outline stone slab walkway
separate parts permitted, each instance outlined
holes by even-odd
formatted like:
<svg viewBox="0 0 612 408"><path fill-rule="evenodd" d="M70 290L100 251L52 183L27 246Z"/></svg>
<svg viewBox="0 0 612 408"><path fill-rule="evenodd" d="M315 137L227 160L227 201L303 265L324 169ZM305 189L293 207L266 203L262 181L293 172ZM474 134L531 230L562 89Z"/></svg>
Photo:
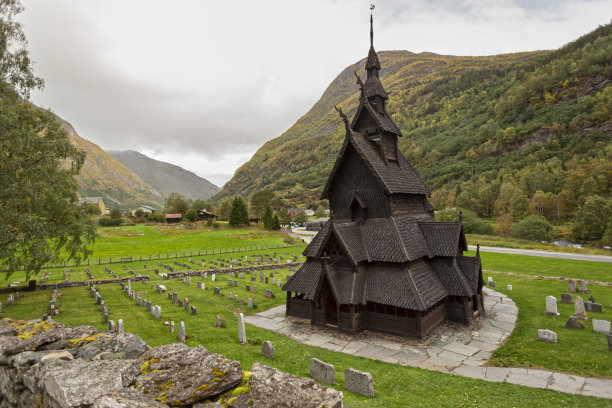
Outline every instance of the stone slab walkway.
<svg viewBox="0 0 612 408"><path fill-rule="evenodd" d="M285 306L283 305L246 317L246 322L254 326L279 333L302 343L330 350L406 366L411 366L493 382L504 382L536 388L549 389L568 393L612 399L612 380L596 378L589 378L544 370L519 368L495 367L486 366L492 352L503 344L513 331L517 319L518 309L512 300L503 294L485 287L485 306L486 314L476 320L471 328L452 323L443 325L422 342L414 339L408 339L367 331L354 336L310 325L310 321L285 316Z"/></svg>

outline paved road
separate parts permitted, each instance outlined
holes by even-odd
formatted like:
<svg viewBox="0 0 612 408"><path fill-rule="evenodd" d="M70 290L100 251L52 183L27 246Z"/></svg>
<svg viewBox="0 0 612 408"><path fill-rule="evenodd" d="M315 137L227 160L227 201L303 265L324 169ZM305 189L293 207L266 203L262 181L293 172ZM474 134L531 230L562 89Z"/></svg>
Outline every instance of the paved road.
<svg viewBox="0 0 612 408"><path fill-rule="evenodd" d="M558 252L522 249L491 247L480 246L480 250L484 252L506 253L533 256L567 259L612 263L612 256L598 255L593 255L573 253ZM476 246L469 245L469 250L476 250Z"/></svg>

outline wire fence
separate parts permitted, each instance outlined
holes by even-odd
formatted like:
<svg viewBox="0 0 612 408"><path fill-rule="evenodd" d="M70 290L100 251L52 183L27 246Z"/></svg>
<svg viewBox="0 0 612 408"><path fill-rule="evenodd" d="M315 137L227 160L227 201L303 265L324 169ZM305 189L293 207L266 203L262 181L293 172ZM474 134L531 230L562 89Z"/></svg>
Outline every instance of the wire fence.
<svg viewBox="0 0 612 408"><path fill-rule="evenodd" d="M79 263L75 262L65 261L58 263L51 263L44 266L43 269L63 268L96 265L104 265L120 263L146 261L154 261L168 259L173 259L200 256L216 255L267 250L275 250L291 248L300 246L287 244L283 245L280 244L276 245L258 245L241 247L223 248L215 248L193 251L187 251L154 255L154 254L135 256L126 256L103 258L90 258Z"/></svg>

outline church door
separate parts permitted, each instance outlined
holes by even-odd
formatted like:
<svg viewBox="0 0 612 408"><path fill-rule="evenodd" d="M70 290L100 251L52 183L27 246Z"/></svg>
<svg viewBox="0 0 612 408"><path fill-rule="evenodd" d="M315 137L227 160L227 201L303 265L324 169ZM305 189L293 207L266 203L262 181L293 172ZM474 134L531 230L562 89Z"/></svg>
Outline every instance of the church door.
<svg viewBox="0 0 612 408"><path fill-rule="evenodd" d="M337 305L334 297L332 292L328 289L325 294L325 309L326 323L328 324L338 326L338 318Z"/></svg>

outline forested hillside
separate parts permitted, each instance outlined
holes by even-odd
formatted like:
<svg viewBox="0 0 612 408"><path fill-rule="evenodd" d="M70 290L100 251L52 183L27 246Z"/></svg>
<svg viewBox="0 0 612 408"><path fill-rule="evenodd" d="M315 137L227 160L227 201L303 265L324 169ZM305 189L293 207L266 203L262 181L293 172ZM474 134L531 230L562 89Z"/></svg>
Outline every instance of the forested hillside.
<svg viewBox="0 0 612 408"><path fill-rule="evenodd" d="M150 158L138 152L131 150L117 150L106 152L122 163L135 173L147 183L159 191L166 197L173 192L177 192L184 195L187 199L197 199L206 200L218 192L221 189L209 181L193 173L175 165Z"/></svg>
<svg viewBox="0 0 612 408"><path fill-rule="evenodd" d="M570 220L590 200L603 197L601 211L609 211L612 177L612 25L606 25L557 50L481 57L442 56L428 53L416 54L404 51L380 52L382 83L390 93L388 110L404 135L399 142L402 151L419 172L433 192L431 200L435 207L458 206L471 209L483 217L506 215L515 221L530 213L544 215L550 220ZM215 199L236 195L248 196L267 186L289 204L315 206L344 137L344 127L332 106L338 105L351 116L357 106L358 89L352 72L356 71L364 77L364 59L344 70L331 84L318 102L283 135L266 143L234 176Z"/></svg>

